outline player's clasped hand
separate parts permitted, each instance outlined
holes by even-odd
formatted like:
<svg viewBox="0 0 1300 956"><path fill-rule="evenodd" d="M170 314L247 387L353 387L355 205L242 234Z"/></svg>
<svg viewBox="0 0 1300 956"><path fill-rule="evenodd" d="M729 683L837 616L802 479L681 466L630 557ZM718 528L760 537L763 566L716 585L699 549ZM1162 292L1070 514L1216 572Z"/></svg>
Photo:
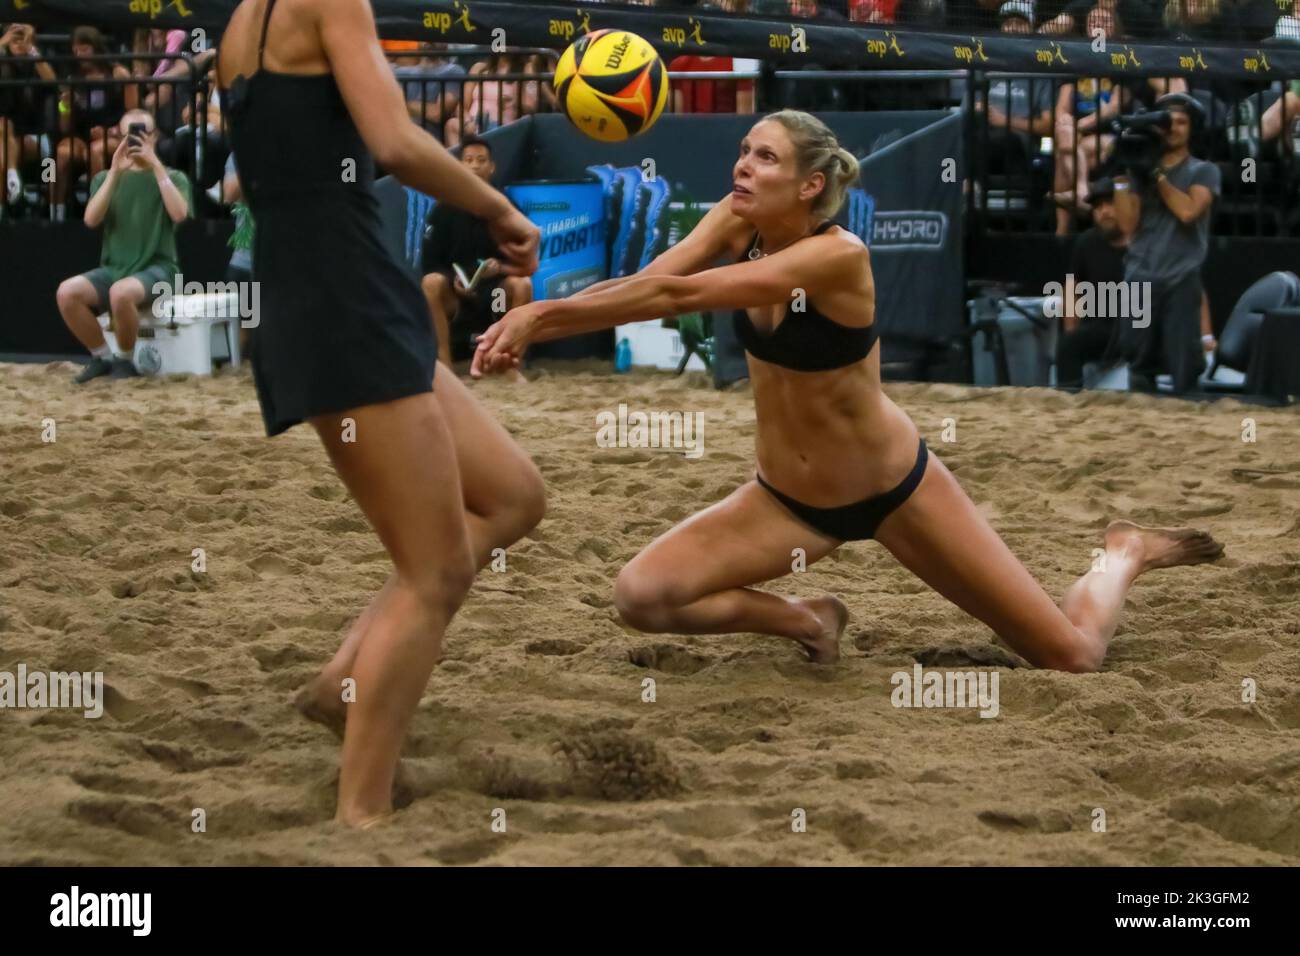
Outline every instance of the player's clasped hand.
<svg viewBox="0 0 1300 956"><path fill-rule="evenodd" d="M481 378L485 374L501 373L519 367L522 355L536 333L537 323L545 302L533 302L511 310L500 320L489 327L479 338L471 364L470 375L475 378Z"/></svg>
<svg viewBox="0 0 1300 956"><path fill-rule="evenodd" d="M504 260L501 264L501 270L505 275L520 276L531 276L538 268L538 253L540 241L540 230L520 211L512 207L508 213L490 221L488 225L489 231L501 252Z"/></svg>

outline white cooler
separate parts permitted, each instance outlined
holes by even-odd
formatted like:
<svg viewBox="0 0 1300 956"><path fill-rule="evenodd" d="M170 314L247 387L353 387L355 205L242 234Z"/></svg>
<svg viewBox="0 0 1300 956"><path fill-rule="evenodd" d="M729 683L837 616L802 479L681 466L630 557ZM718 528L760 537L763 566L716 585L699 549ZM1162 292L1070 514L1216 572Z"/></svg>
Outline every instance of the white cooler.
<svg viewBox="0 0 1300 956"><path fill-rule="evenodd" d="M651 320L623 325L616 327L616 343L625 339L629 340L633 366L649 366L664 369L675 370L681 360L684 350L677 330L663 327L662 320ZM698 355L692 355L687 365L687 370L705 371L706 367Z"/></svg>
<svg viewBox="0 0 1300 956"><path fill-rule="evenodd" d="M228 359L234 369L240 366L239 333L241 320L238 295L231 293L176 297L160 303L158 318L150 314L141 316L140 332L133 354L133 360L140 373L148 375L194 374L210 376L216 359ZM104 334L116 352L117 344L108 330ZM108 314L99 316L101 326L107 330Z"/></svg>

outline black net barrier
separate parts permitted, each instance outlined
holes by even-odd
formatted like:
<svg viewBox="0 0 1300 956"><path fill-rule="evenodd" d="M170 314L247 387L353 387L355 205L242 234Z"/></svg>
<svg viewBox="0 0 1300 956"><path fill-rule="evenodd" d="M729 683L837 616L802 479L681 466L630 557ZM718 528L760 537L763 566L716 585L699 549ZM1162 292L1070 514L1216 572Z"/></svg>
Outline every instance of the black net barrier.
<svg viewBox="0 0 1300 956"><path fill-rule="evenodd" d="M1237 16L1223 28L1160 27L1168 34L1186 34L1186 39L1090 34L1088 22L1076 23L1074 35L992 33L1004 19L1005 3L996 9L968 0L948 8L939 0L924 0L946 12L937 32L919 32L903 23L864 26L845 19L728 14L706 6L643 8L598 4L508 3L473 0L372 0L380 35L388 39L561 48L587 31L605 28L627 29L642 35L666 55L693 54L756 58L780 66L816 65L880 70L961 68L1100 76L1226 77L1262 81L1300 76L1300 43L1261 33L1272 19L1274 33L1283 30L1295 7L1290 0L1217 0L1216 10ZM206 31L215 42L239 0L0 0L0 20L66 26L82 23L127 27L180 28ZM1056 8L1017 1L1032 10L1037 26ZM1142 7L1163 16L1165 8L1153 2ZM1123 24L1121 11L1111 31L1122 25L1130 35L1135 26ZM963 10L979 12L979 16L953 16ZM1223 45L1223 36L1236 37L1232 45ZM760 3L752 9L783 9ZM1082 21L1089 13L1077 6Z"/></svg>

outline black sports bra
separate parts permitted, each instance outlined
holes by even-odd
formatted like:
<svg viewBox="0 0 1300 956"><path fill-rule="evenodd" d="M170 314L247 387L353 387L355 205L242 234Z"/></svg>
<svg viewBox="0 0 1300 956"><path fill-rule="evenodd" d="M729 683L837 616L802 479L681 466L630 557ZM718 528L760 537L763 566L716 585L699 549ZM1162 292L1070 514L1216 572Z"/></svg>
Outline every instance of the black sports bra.
<svg viewBox="0 0 1300 956"><path fill-rule="evenodd" d="M770 334L762 334L754 326L744 309L735 310L733 317L733 326L737 337L748 353L761 360L788 369L802 371L824 371L845 367L865 359L879 340L875 324L865 327L848 327L825 317L808 302L804 311L795 311L791 303L782 320ZM819 235L835 224L828 220L816 229L811 235ZM756 234L745 255L740 261L744 261L756 247L758 238Z"/></svg>

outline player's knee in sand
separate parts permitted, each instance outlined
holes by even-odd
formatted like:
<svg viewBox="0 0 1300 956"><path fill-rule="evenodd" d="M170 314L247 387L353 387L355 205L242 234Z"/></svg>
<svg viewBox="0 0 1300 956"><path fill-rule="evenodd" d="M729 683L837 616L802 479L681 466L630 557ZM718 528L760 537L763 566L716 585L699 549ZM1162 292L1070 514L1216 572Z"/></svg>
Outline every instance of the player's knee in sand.
<svg viewBox="0 0 1300 956"><path fill-rule="evenodd" d="M522 466L522 471L519 477L516 496L510 505L518 519L511 531L516 541L537 527L545 516L547 504L545 486L539 469L530 459L526 459Z"/></svg>
<svg viewBox="0 0 1300 956"><path fill-rule="evenodd" d="M648 573L634 560L620 571L615 583L613 594L614 605L623 622L629 626L646 633L658 633L671 629L676 604L673 599L673 584L661 577Z"/></svg>

